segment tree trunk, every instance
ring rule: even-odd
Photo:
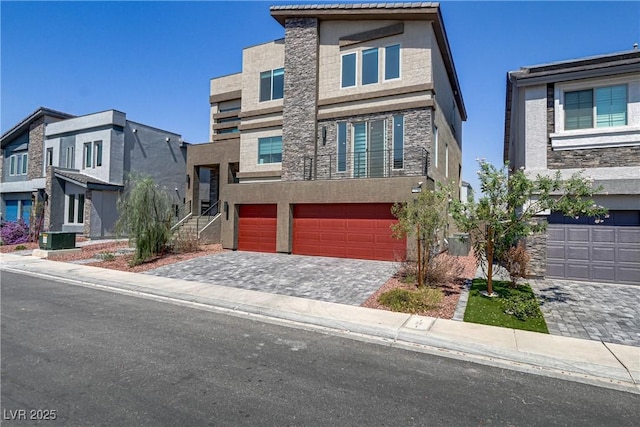
[[[492,229],[489,225],[487,232],[487,248],[486,252],[488,265],[487,276],[487,291],[488,295],[492,295],[493,291],[492,280],[493,268],[494,246]]]
[[[419,288],[423,286],[422,271],[422,263],[421,258],[422,252],[421,247],[420,230],[420,226],[418,223],[417,228],[417,252],[418,260],[417,258],[418,275],[418,279],[417,277],[418,282],[417,287]]]

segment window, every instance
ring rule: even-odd
[[[352,128],[353,148],[353,177],[381,177],[385,176],[387,167],[385,166],[386,158],[385,120],[377,120],[368,122],[354,123]]]
[[[281,68],[273,70],[267,71],[260,73],[260,102],[278,99],[282,99],[284,91],[284,68]]]
[[[52,166],[53,164],[53,148],[47,148],[46,151],[46,166]]]
[[[349,53],[351,54],[342,55],[341,74],[341,87],[344,88],[348,87],[352,87],[356,85],[356,70],[357,66],[356,53]]]
[[[384,78],[385,80],[398,79],[400,76],[400,46],[398,43],[397,45],[393,45],[385,47],[385,67]]]
[[[102,158],[103,146],[102,141],[97,141],[95,142],[94,143],[95,161],[94,163],[96,167],[102,166]]]
[[[438,130],[437,126],[433,126],[433,134],[434,154],[434,167],[437,168],[438,166],[438,147],[439,143]]]
[[[401,169],[404,167],[403,163],[404,149],[404,119],[403,115],[397,115],[393,117],[393,169]]]
[[[339,122],[337,125],[337,172],[346,172],[346,155],[347,133],[347,122]]]
[[[258,164],[275,163],[280,163],[282,159],[282,136],[276,136],[272,137],[260,138],[258,140]]]
[[[92,167],[92,147],[91,143],[85,143],[84,146],[84,163],[83,168],[88,168]]]
[[[74,169],[75,163],[75,147],[73,146],[68,146],[66,149],[65,167],[70,169]]]
[[[67,194],[67,224],[82,224],[84,221],[84,210],[85,198],[84,194]]]
[[[449,151],[448,144],[445,144],[445,177],[449,178]]]
[[[362,53],[362,84],[364,85],[376,83],[378,82],[378,51],[377,47],[372,49],[364,50]]]
[[[565,126],[565,130],[586,129],[596,127],[604,127],[623,126],[627,124],[627,85],[620,85],[614,86],[568,92],[564,94]]]
[[[26,175],[28,166],[28,153],[21,153],[19,154],[15,154],[10,156],[10,161],[9,174],[10,176],[19,175]]]
[[[221,134],[238,133],[239,131],[240,130],[236,127],[231,127],[233,128],[221,129],[217,130],[216,133],[217,134]]]

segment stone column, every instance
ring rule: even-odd
[[[44,141],[44,117],[42,117],[30,124],[29,131],[28,159],[27,178],[32,179],[41,178],[42,176]]]
[[[318,18],[290,18],[285,21],[285,67],[284,84],[282,181],[303,180],[304,170],[304,156],[316,156],[317,124],[318,72],[318,55],[319,45]]]

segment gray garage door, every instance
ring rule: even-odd
[[[626,284],[633,284],[640,285],[640,227],[629,227],[592,225],[548,224],[547,256],[547,277]]]

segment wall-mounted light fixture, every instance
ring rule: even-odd
[[[133,133],[137,133],[137,129],[135,127],[132,131]]]
[[[170,142],[170,138],[168,137],[166,137],[166,141],[167,143]]]
[[[417,185],[412,187],[411,192],[414,193],[421,193],[422,191],[422,186],[423,182],[421,181],[422,182],[418,182]]]
[[[190,187],[190,176],[188,173],[186,176],[187,189],[191,188]]]
[[[323,145],[326,145],[327,131],[326,126],[323,126],[322,129],[322,139]]]
[[[225,217],[227,221],[229,218],[229,208],[228,203],[226,200],[224,203],[224,207]]]

